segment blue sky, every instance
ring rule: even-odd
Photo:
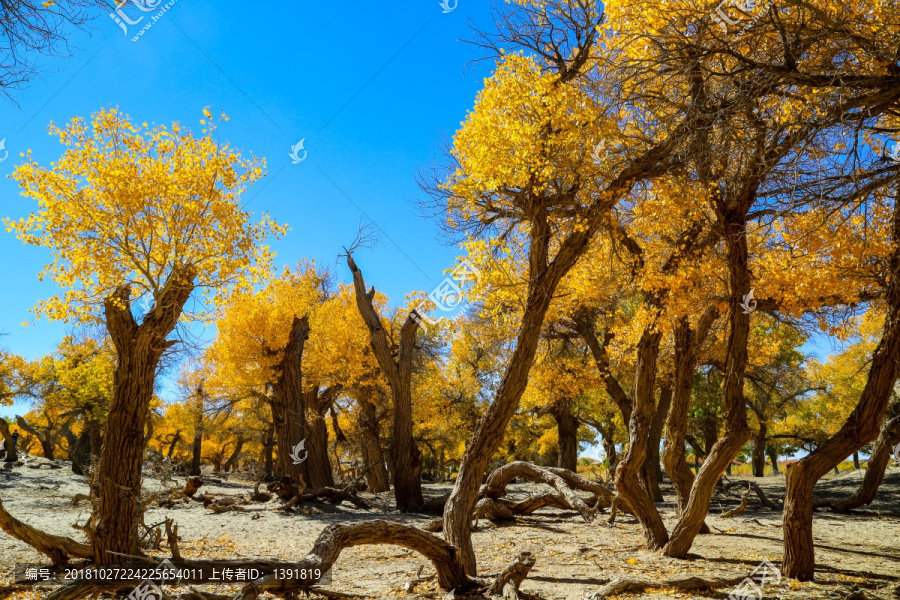
[[[63,147],[46,133],[49,121],[58,123],[115,105],[138,122],[170,123],[175,120],[199,130],[204,105],[223,110],[232,119],[221,127],[221,135],[234,146],[267,159],[269,175],[245,196],[250,211],[266,211],[292,227],[287,237],[274,244],[279,263],[293,264],[305,256],[333,266],[339,281],[349,281],[345,265],[334,264],[341,247],[351,242],[361,219],[371,218],[384,232],[382,243],[357,257],[367,279],[396,302],[412,290],[432,291],[458,252],[440,238],[436,224],[418,215],[414,203],[419,194],[414,175],[439,157],[441,142],[459,127],[491,67],[490,62],[471,64],[482,52],[459,39],[469,38],[468,18],[486,27],[490,22],[486,2],[462,3],[446,14],[436,0],[399,4],[360,2],[324,3],[179,0],[135,42],[130,40],[155,13],[143,13],[130,2],[123,10],[130,20],[145,17],[125,34],[107,14],[98,15],[89,32],[72,34],[72,57],[41,60],[42,76],[8,102],[0,103],[0,139],[5,138],[9,157],[0,166],[0,215],[19,219],[35,208],[34,201],[21,197],[16,182],[7,177],[21,160],[19,153],[30,148],[41,165],[58,159]],[[38,281],[37,274],[49,257],[45,250],[23,246],[11,233],[0,234],[3,283],[0,300],[0,345],[29,359],[50,352],[69,328],[42,320],[23,328],[36,301],[56,292],[53,283]],[[304,137],[307,159],[291,165],[290,148]]]

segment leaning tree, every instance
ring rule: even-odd
[[[272,259],[262,242],[272,233],[284,230],[266,217],[256,224],[238,204],[242,192],[264,174],[257,159],[243,159],[238,151],[218,141],[208,108],[202,137],[179,125],[150,127],[136,125],[116,109],[104,109],[94,114],[90,124],[76,117],[65,127],[50,126],[50,130],[68,150],[48,168],[41,165],[29,155],[13,174],[27,196],[39,201],[39,210],[25,219],[4,222],[25,243],[50,249],[50,261],[41,274],[55,281],[65,291],[36,305],[36,315],[69,322],[102,323],[111,337],[117,357],[112,394],[98,470],[98,512],[92,537],[94,559],[99,563],[117,563],[138,552],[133,533],[140,495],[142,455],[154,383],[161,357],[179,343],[174,334],[179,323],[202,315],[203,309],[189,310],[185,307],[196,291],[212,302],[229,287],[247,282],[253,268]]]

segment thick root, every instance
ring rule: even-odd
[[[93,559],[93,551],[89,546],[79,543],[66,537],[48,534],[21,522],[11,516],[5,509],[0,500],[0,528],[11,536],[33,547],[50,558],[54,565],[63,564],[71,558]]]

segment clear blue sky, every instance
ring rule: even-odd
[[[414,202],[418,195],[415,173],[439,157],[441,141],[458,129],[492,63],[471,64],[482,52],[461,40],[471,36],[466,19],[488,26],[487,3],[462,0],[454,11],[444,14],[437,0],[409,3],[237,2],[233,0],[179,0],[135,42],[130,39],[155,13],[143,13],[130,4],[123,10],[131,20],[145,18],[126,35],[106,13],[98,15],[90,32],[73,34],[72,57],[42,60],[43,76],[9,102],[0,103],[0,139],[5,138],[10,157],[0,165],[0,216],[26,217],[36,203],[20,196],[17,184],[8,176],[27,148],[45,166],[60,156],[63,147],[45,131],[49,122],[63,123],[75,115],[85,117],[102,107],[117,106],[138,122],[170,123],[177,120],[198,130],[203,106],[224,110],[231,119],[220,132],[235,147],[267,158],[269,175],[247,194],[252,212],[266,211],[292,227],[288,235],[274,245],[279,263],[292,264],[305,256],[333,266],[340,281],[348,281],[345,265],[334,265],[341,246],[351,242],[361,219],[371,218],[387,235],[376,248],[361,252],[358,259],[368,281],[397,301],[412,290],[432,291],[458,252],[441,241],[436,224],[417,215]],[[64,324],[41,321],[23,328],[36,301],[55,293],[53,284],[36,279],[49,254],[41,249],[23,246],[11,233],[0,233],[0,328],[2,348],[32,359],[51,351],[68,329]],[[304,137],[307,160],[295,166],[287,154]]]

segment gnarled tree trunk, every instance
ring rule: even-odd
[[[325,419],[325,415],[340,391],[340,386],[332,387],[320,392],[318,386],[314,386],[306,392],[306,404],[310,420],[308,424],[309,436],[307,446],[309,453],[308,467],[310,488],[334,487],[334,478],[328,450],[328,431]]]
[[[765,468],[766,458],[765,454],[767,438],[767,426],[765,422],[760,419],[759,430],[754,438],[754,448],[752,458],[753,477],[763,477]]]
[[[659,402],[651,425],[647,442],[647,455],[642,472],[642,477],[646,490],[655,503],[664,501],[660,488],[660,483],[662,472],[660,461],[660,445],[662,432],[671,403],[673,394],[671,386],[661,387]]]
[[[360,435],[360,445],[363,462],[363,468],[367,468],[366,479],[370,491],[377,493],[389,491],[390,484],[380,441],[380,429],[375,405],[367,399],[365,390],[359,390],[356,396],[359,411],[358,416]]]
[[[870,504],[874,499],[883,480],[887,465],[892,459],[892,448],[900,442],[900,415],[890,420],[883,426],[880,434],[874,445],[871,456],[867,464],[866,472],[858,490],[846,500],[830,503],[834,509],[843,512],[850,511],[861,506]]]
[[[305,399],[302,389],[302,361],[305,342],[309,333],[309,325],[308,316],[293,319],[286,346],[279,352],[281,360],[279,373],[270,398],[270,404],[276,436],[280,474],[289,477],[296,484],[303,482],[308,485],[309,477],[306,461],[308,457],[305,442],[308,436]]]
[[[578,429],[579,423],[572,412],[570,402],[562,401],[553,403],[549,410],[557,425],[559,452],[557,466],[574,472],[577,471]]]
[[[885,297],[886,315],[881,339],[873,354],[867,381],[858,404],[837,433],[807,456],[787,468],[783,524],[784,530],[784,557],[782,569],[785,575],[803,581],[813,580],[815,564],[815,555],[812,530],[813,510],[813,488],[818,480],[854,452],[878,436],[880,420],[888,404],[897,378],[898,362],[900,358],[900,250],[896,249],[900,241],[900,201],[895,200],[892,218],[892,240],[894,247],[890,260],[889,282]]]
[[[6,454],[5,462],[14,462],[18,460],[17,449],[14,440],[10,431],[8,425],[4,419],[0,418],[0,434],[3,438],[2,447]]]
[[[130,309],[131,286],[122,286],[105,300],[105,320],[107,330],[116,349],[117,361],[113,383],[113,391],[98,471],[98,511],[93,538],[94,559],[99,564],[119,563],[128,559],[123,555],[136,555],[139,550],[135,533],[141,482],[141,471],[145,432],[152,398],[157,365],[164,351],[174,343],[167,339],[174,329],[193,288],[194,272],[172,274],[153,308],[145,315],[140,326],[136,323]]]
[[[615,477],[616,490],[629,505],[642,525],[648,548],[654,550],[662,548],[668,540],[668,533],[654,502],[642,484],[640,474],[647,456],[647,441],[656,409],[653,399],[653,392],[656,373],[656,364],[662,335],[654,323],[646,327],[637,346],[634,404],[629,425],[629,445],[616,470]]]
[[[399,348],[394,356],[381,320],[373,304],[374,288],[367,292],[363,275],[350,254],[347,254],[347,263],[353,275],[356,300],[358,309],[369,330],[371,346],[381,369],[387,380],[392,392],[393,422],[390,451],[395,498],[398,509],[402,511],[416,511],[424,505],[421,484],[421,453],[413,436],[411,384],[413,355],[415,348],[415,338],[418,325],[417,317],[412,313],[407,317],[400,331]]]
[[[729,306],[730,332],[726,354],[725,377],[723,396],[725,427],[724,436],[712,447],[694,481],[688,501],[664,551],[666,556],[684,559],[696,536],[703,528],[714,488],[725,470],[751,436],[746,417],[746,407],[744,393],[744,375],[747,364],[747,347],[750,328],[750,314],[741,308],[742,300],[751,290],[746,224],[746,215],[752,202],[752,193],[740,201],[736,208],[717,201],[716,207],[724,232],[729,264],[730,302]]]

